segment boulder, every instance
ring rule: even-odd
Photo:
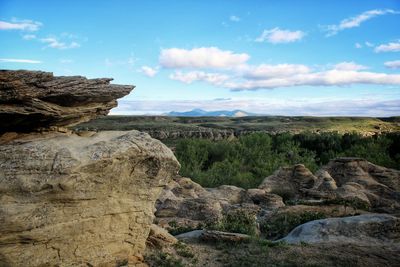
[[[164,247],[167,247],[176,244],[178,241],[175,237],[170,234],[163,228],[157,225],[153,224],[152,224],[150,228],[150,232],[148,237],[147,240],[147,246],[150,247],[160,249]]]
[[[116,107],[117,103],[116,99],[127,95],[135,87],[127,85],[115,85],[110,83],[113,79],[109,78],[93,79],[87,79],[81,76],[65,76],[55,77],[51,72],[17,70],[19,71],[7,70],[0,70],[0,132],[28,132],[42,128],[47,128],[51,126],[69,126],[88,121],[99,116],[106,115],[110,109]]]
[[[0,265],[5,266],[48,266],[114,266],[121,262],[133,263],[141,258],[154,216],[154,204],[164,186],[179,169],[179,164],[170,149],[147,134],[136,131],[127,132],[102,132],[87,137],[59,133],[32,135],[0,145]],[[39,82],[43,75],[38,75]]]
[[[383,214],[363,214],[363,215],[339,218],[331,218],[312,221],[301,225],[292,230],[286,237],[280,240],[292,244],[304,242],[309,243],[334,243],[353,243],[358,245],[363,244],[369,245],[398,243],[400,240],[400,219],[391,215]]]

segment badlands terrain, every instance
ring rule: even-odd
[[[382,119],[364,118],[287,118],[281,117],[201,118],[152,117],[144,119],[140,117],[105,117],[101,120],[92,120],[108,113],[117,104],[116,100],[128,94],[134,86],[110,84],[112,79],[87,79],[81,76],[55,77],[52,73],[36,71],[15,71],[1,70],[0,78],[0,266],[400,266],[400,171],[375,164],[359,157],[341,157],[333,158],[312,171],[302,162],[281,166],[250,189],[226,184],[211,188],[202,186],[180,173],[181,165],[170,148],[162,143],[166,136],[210,138],[202,133],[202,126],[212,132],[212,139],[235,139],[256,124],[262,131],[270,131],[268,121],[277,125],[268,133],[304,129],[317,132],[345,129],[360,128],[369,136],[398,130],[397,118]],[[190,129],[195,125],[194,135],[180,132],[187,124]],[[222,135],[214,138],[214,128],[218,128],[216,134]]]

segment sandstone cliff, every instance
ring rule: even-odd
[[[154,205],[163,187],[179,169],[179,164],[170,149],[148,135],[137,131],[93,133],[81,136],[53,131],[47,131],[12,135],[5,133],[0,139],[0,266],[115,266],[140,263],[154,215]],[[10,130],[27,132],[33,129],[71,124],[107,113],[109,109],[116,105],[116,98],[126,95],[133,87],[108,84],[111,79],[98,79],[88,80],[82,77],[53,77],[51,73],[23,71],[0,71],[0,122],[2,131]]]

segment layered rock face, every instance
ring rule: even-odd
[[[135,131],[129,132],[102,132],[90,138],[75,136],[58,135],[48,138],[40,138],[32,140],[19,140],[0,147],[0,190],[1,198],[0,219],[0,251],[2,260],[13,266],[23,266],[27,261],[32,266],[55,263],[66,266],[90,264],[96,266],[102,263],[115,263],[119,260],[131,260],[143,251],[153,218],[154,204],[163,186],[171,176],[178,171],[179,165],[171,151],[158,141],[151,138],[146,134]]]
[[[68,126],[84,122],[102,115],[106,115],[110,109],[117,106],[116,99],[126,95],[135,87],[124,85],[116,85],[110,84],[111,78],[95,79],[87,79],[81,76],[59,77],[54,77],[52,73],[39,71],[21,71],[0,70],[0,132],[8,132],[12,131],[23,132],[28,132],[42,127],[59,126]]]
[[[6,132],[0,138],[0,266],[116,266],[140,263],[154,215],[154,205],[163,187],[178,170],[180,166],[170,149],[147,134],[136,131],[122,132],[115,131],[77,135],[55,131],[36,132],[17,134],[11,139]],[[107,113],[110,108],[116,105],[116,98],[127,94],[133,87],[108,84],[111,79],[98,79],[88,80],[82,77],[53,77],[51,73],[22,71],[2,71],[0,76],[0,113],[2,130],[21,130],[25,132],[42,127],[50,127],[74,123]]]

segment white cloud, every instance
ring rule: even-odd
[[[356,63],[352,61],[341,62],[328,68],[324,67],[313,69],[308,66],[300,64],[269,64],[251,65],[246,63],[249,57],[247,54],[235,54],[230,51],[224,51],[214,47],[209,48],[197,48],[189,50],[175,48],[162,50],[159,59],[161,66],[169,68],[188,68],[193,69],[187,72],[176,71],[169,76],[170,79],[179,81],[188,84],[198,81],[202,81],[220,87],[230,89],[234,91],[245,90],[272,89],[285,87],[308,86],[348,86],[356,84],[395,85],[400,85],[400,74],[391,74],[367,71],[368,67]],[[200,71],[202,69],[218,69],[223,72],[215,73]]]
[[[25,40],[31,40],[36,39],[36,35],[32,34],[27,34],[25,35],[24,35],[21,37]]]
[[[365,45],[368,47],[374,47],[374,44],[371,43],[367,41],[366,40]]]
[[[9,63],[20,63],[35,64],[39,64],[43,62],[37,60],[23,59],[8,59],[2,58],[1,57],[0,62]]]
[[[288,43],[298,41],[302,39],[305,35],[305,33],[299,30],[295,31],[286,30],[282,30],[277,27],[269,30],[264,30],[262,34],[254,41],[259,42],[267,42],[275,44],[280,43]]]
[[[157,68],[153,68],[148,66],[142,66],[140,72],[141,72],[145,75],[149,77],[154,77],[158,72]]]
[[[328,37],[336,34],[340,31],[351,28],[358,27],[364,22],[377,16],[388,14],[396,14],[400,13],[391,9],[384,9],[382,10],[378,9],[374,9],[376,10],[372,10],[366,11],[356,16],[349,18],[343,19],[339,24],[335,25],[329,25],[324,27],[327,32],[326,36]]]
[[[347,99],[335,99],[331,100],[321,99],[298,99],[288,100],[277,98],[261,98],[256,99],[250,98],[240,98],[238,99],[224,99],[221,101],[217,99],[211,100],[207,99],[201,100],[139,100],[131,101],[123,99],[119,101],[118,107],[112,110],[111,114],[115,115],[142,114],[162,114],[171,111],[186,111],[198,108],[210,111],[215,110],[234,110],[238,109],[246,111],[261,114],[294,116],[292,115],[327,116],[397,116],[400,112],[400,99],[390,100],[386,100],[366,98],[361,98],[349,100]]]
[[[389,61],[384,63],[385,67],[392,69],[400,69],[400,60],[396,60],[394,61]]]
[[[0,30],[13,30],[32,31],[37,31],[42,25],[42,23],[30,20],[22,20],[12,19],[12,22],[0,21]]]
[[[193,71],[184,73],[179,71],[177,71],[169,76],[171,80],[175,80],[188,84],[190,84],[196,81],[204,81],[214,85],[220,85],[224,82],[229,79],[229,76],[223,74],[215,73],[208,73],[201,71]]]
[[[240,17],[233,15],[232,15],[229,17],[230,21],[237,22],[241,21]]]
[[[230,51],[225,50],[221,50],[216,47],[202,47],[189,50],[176,48],[162,49],[159,59],[159,62],[162,67],[169,68],[231,68],[243,64],[250,58],[249,55],[244,53],[240,54],[236,54]]]
[[[355,48],[359,48],[357,49],[362,48],[362,45],[359,43],[355,43]]]
[[[57,38],[53,37],[46,37],[48,38],[44,38],[40,39],[40,42],[45,43],[47,47],[64,50],[65,49],[69,49],[76,48],[80,47],[80,44],[74,41],[69,42],[59,41]]]
[[[355,71],[368,69],[368,67],[361,65],[357,64],[354,62],[343,62],[336,64],[334,67],[335,70],[350,71]]]
[[[233,90],[246,90],[269,89],[283,87],[306,86],[346,86],[354,84],[366,84],[389,85],[400,85],[400,74],[392,74],[368,72],[351,70],[343,70],[334,69],[326,71],[313,72],[302,74],[297,74],[285,77],[272,77],[268,79],[258,80],[248,80],[236,82],[232,81],[225,83],[224,86]]]
[[[310,68],[304,65],[296,64],[280,64],[274,65],[262,64],[255,66],[248,66],[242,69],[242,76],[249,79],[264,79],[274,77],[282,77],[289,76],[297,74],[302,74],[310,72]]]
[[[398,42],[391,42],[387,44],[382,44],[376,47],[374,51],[378,53],[381,52],[400,52],[400,40],[396,41]]]

